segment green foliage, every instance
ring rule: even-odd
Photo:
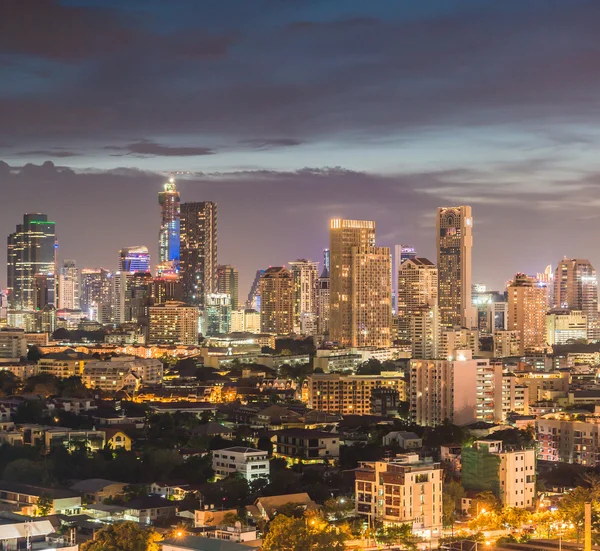
[[[159,547],[158,542],[163,538],[153,529],[140,527],[137,523],[131,522],[124,522],[107,526],[97,532],[94,540],[88,541],[81,544],[81,551],[159,551]]]
[[[16,459],[7,465],[4,470],[2,476],[3,479],[21,483],[37,485],[42,484],[48,480],[48,472],[45,468],[43,463],[34,461],[29,459]]]
[[[443,513],[443,522],[444,526],[452,526],[454,523],[454,516],[456,511],[460,511],[461,503],[462,498],[465,496],[465,490],[456,480],[451,480],[443,485],[443,503],[442,507]]]
[[[53,501],[51,497],[46,494],[41,494],[36,504],[36,516],[45,516],[49,515],[53,508]]]
[[[17,408],[13,417],[13,421],[18,424],[34,423],[35,424],[43,424],[44,420],[44,406],[41,400],[32,399],[21,402]]]
[[[262,551],[342,551],[345,547],[345,541],[349,538],[350,534],[348,527],[335,527],[330,525],[322,519],[313,515],[307,515],[301,518],[288,517],[279,513],[269,525],[269,530],[263,542]]]
[[[0,373],[0,397],[4,397],[13,395],[18,393],[21,387],[21,382],[19,378],[10,371],[1,370]]]
[[[377,531],[375,535],[377,541],[382,544],[390,546],[394,544],[400,544],[405,549],[413,551],[417,549],[418,538],[412,534],[412,528],[410,524],[403,524],[399,525],[381,526]]]
[[[356,374],[359,375],[380,375],[383,368],[381,361],[374,358],[371,358],[365,362],[358,367]]]
[[[28,346],[27,359],[28,361],[37,362],[42,358],[42,354],[38,346],[34,345],[33,345],[29,347]]]

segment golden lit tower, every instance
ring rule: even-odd
[[[544,285],[538,282],[536,278],[518,272],[508,286],[508,330],[517,331],[520,337],[519,354],[544,351],[546,336],[546,289]]]
[[[279,335],[286,335],[293,332],[294,285],[291,273],[284,267],[269,267],[262,275],[260,280],[261,314],[261,331],[267,333],[273,333]]]

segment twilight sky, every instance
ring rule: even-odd
[[[414,244],[422,255],[435,261],[435,207],[452,204],[471,204],[474,212],[474,279],[499,289],[517,271],[534,273],[566,256],[587,257],[600,269],[599,233],[600,205],[600,1],[593,0],[250,0],[1,0],[0,15],[0,235],[11,233],[25,211],[45,212],[56,222],[62,258],[74,258],[81,267],[115,267],[118,248],[144,243],[157,259],[158,190],[170,171],[189,171],[177,181],[184,201],[215,200],[219,207],[219,261],[236,265],[240,271],[240,296],[244,298],[256,269],[303,257],[321,260],[320,250],[327,245],[329,217],[376,219],[379,245]],[[0,285],[5,283],[5,268],[1,268]]]

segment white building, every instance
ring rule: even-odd
[[[238,446],[212,451],[212,467],[215,473],[216,479],[222,479],[236,472],[241,474],[248,481],[269,476],[270,470],[268,455],[266,451]]]
[[[520,332],[515,330],[495,330],[493,334],[493,354],[495,358],[500,358],[518,356],[520,352]]]
[[[553,310],[546,315],[546,342],[550,345],[561,345],[569,343],[571,341],[580,341],[587,342],[588,332],[588,317],[583,311],[571,310]]]
[[[163,365],[161,361],[155,358],[140,358],[133,356],[116,356],[107,361],[98,361],[88,362],[85,366],[83,372],[84,377],[93,377],[96,371],[100,372],[105,368],[116,369],[121,372],[131,371],[139,379],[140,384],[153,385],[161,384],[163,380]]]
[[[261,333],[260,326],[260,312],[252,309],[239,309],[231,312],[231,332],[234,333],[243,332],[257,334]]]

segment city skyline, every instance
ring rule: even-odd
[[[5,30],[0,48],[4,89],[0,110],[6,137],[0,141],[0,183],[11,199],[0,204],[0,233],[8,235],[24,212],[45,212],[58,223],[61,259],[74,258],[81,267],[102,265],[111,269],[114,252],[127,245],[146,244],[156,260],[156,195],[171,171],[191,172],[178,178],[178,188],[187,202],[215,201],[220,207],[220,261],[239,268],[241,289],[247,289],[256,270],[300,257],[320,261],[330,218],[376,219],[382,247],[411,242],[423,257],[435,258],[431,231],[437,206],[470,204],[478,221],[474,237],[473,280],[499,289],[518,271],[535,273],[565,256],[600,263],[591,226],[596,220],[600,192],[596,153],[600,139],[596,126],[598,75],[593,49],[600,13],[596,3],[580,0],[537,2],[460,0],[452,3],[360,2],[261,3],[258,10],[225,0],[199,9],[197,1],[176,0],[168,5],[141,1],[39,0],[44,17],[29,18],[24,2],[11,2],[7,15],[22,23]],[[252,218],[252,232],[243,231],[245,218]]]

